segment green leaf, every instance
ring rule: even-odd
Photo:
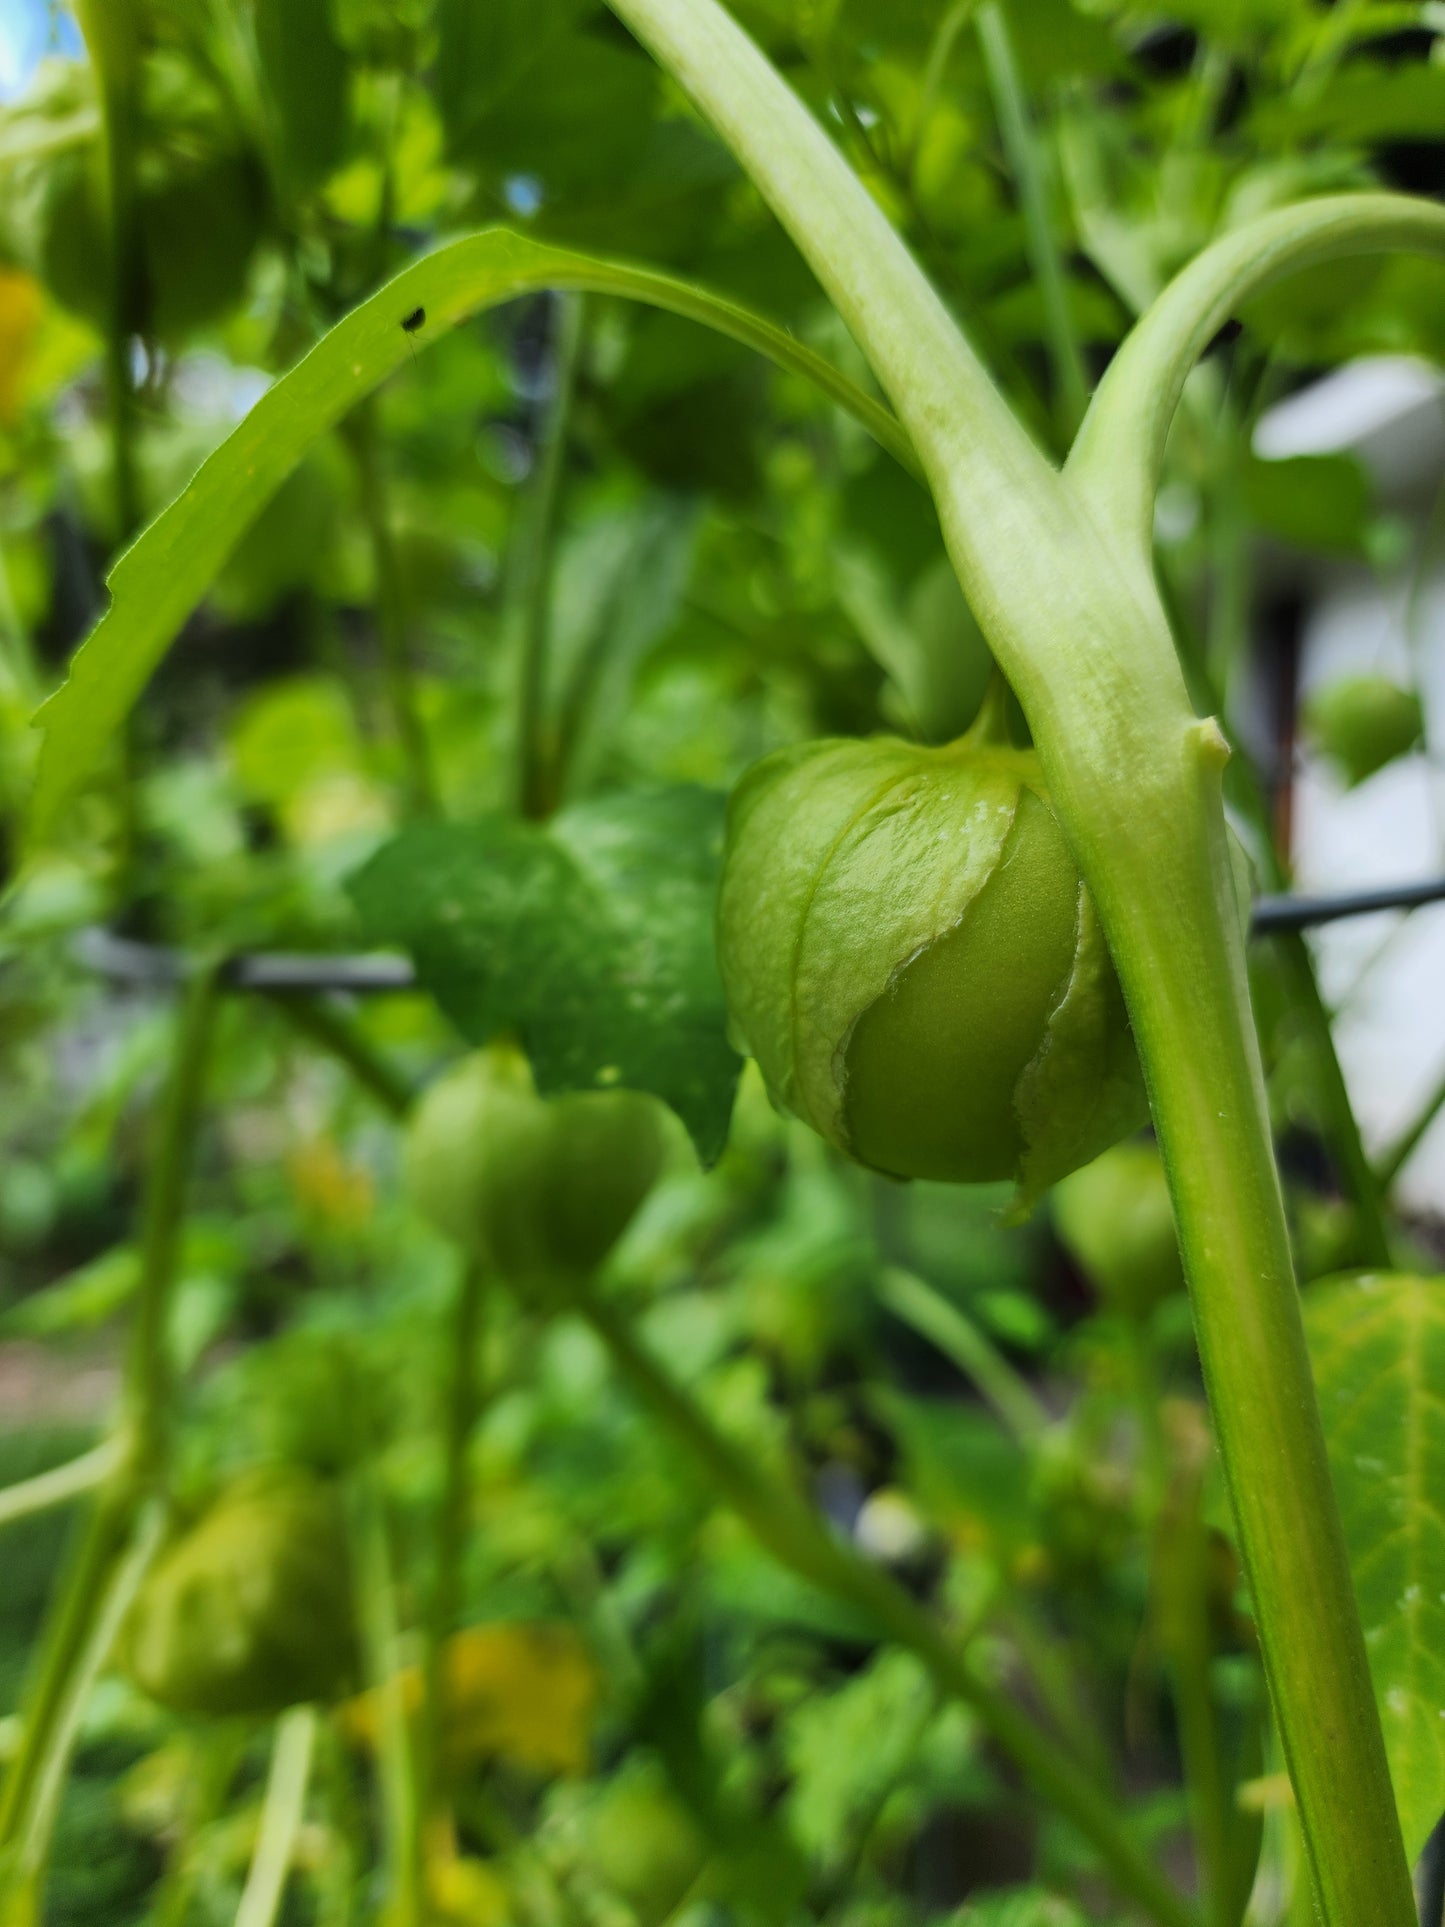
[[[348,69],[346,55],[334,31],[329,0],[255,0],[255,31],[259,63],[274,114],[278,161],[285,178],[299,189],[313,186],[331,172],[340,160],[346,138],[348,107]]]
[[[771,321],[689,282],[613,260],[550,247],[495,227],[447,244],[405,270],[345,318],[262,398],[178,497],[119,559],[109,577],[113,605],[73,660],[68,680],[39,713],[46,732],[30,819],[32,842],[46,836],[134,704],[149,677],[243,534],[312,444],[416,350],[475,313],[539,289],[584,289],[642,301],[716,329],[812,381],[853,414],[903,463],[914,465],[907,439],[893,417],[825,360]],[[420,307],[426,321],[410,333],[400,324]]]
[[[1304,1296],[1305,1321],[1334,1477],[1408,1856],[1413,1862],[1445,1806],[1445,1279],[1395,1274],[1366,1274],[1312,1287]]]
[[[612,796],[562,813],[545,827],[496,816],[469,824],[419,824],[404,831],[369,860],[349,885],[371,939],[409,949],[423,981],[462,1033],[477,1044],[507,1030],[519,1035],[542,1093],[624,1087],[654,1093],[676,1110],[706,1161],[724,1147],[740,1060],[727,1041],[726,1013],[713,945],[714,907],[722,845],[724,800],[692,786]]]
[[[1342,66],[1313,100],[1302,102],[1294,91],[1267,101],[1251,118],[1251,129],[1264,144],[1276,142],[1290,146],[1319,135],[1341,144],[1367,145],[1417,139],[1437,141],[1445,124],[1445,69],[1431,62],[1387,63],[1361,60]]]
[[[1254,525],[1292,546],[1334,553],[1358,554],[1364,551],[1373,508],[1371,484],[1361,463],[1351,455],[1336,453],[1265,460],[1251,456],[1243,464],[1241,483],[1244,505]]]
[[[438,43],[435,82],[437,100],[452,144],[465,140],[499,100],[525,82],[587,9],[587,0],[490,0],[480,7],[475,0],[438,0],[436,16]]]

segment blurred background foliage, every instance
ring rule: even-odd
[[[689,323],[601,298],[533,297],[427,345],[296,472],[243,540],[146,696],[124,749],[47,849],[20,861],[34,712],[103,605],[106,565],[320,332],[436,238],[490,223],[666,266],[762,308],[866,382],[862,361],[732,159],[604,9],[585,0],[87,0],[5,0],[0,128],[0,793],[7,888],[0,930],[0,1361],[7,1484],[74,1458],[107,1424],[140,1266],[135,1215],[171,1036],[169,988],[97,967],[89,931],[193,951],[359,948],[347,878],[418,812],[471,820],[513,799],[527,581],[541,579],[556,802],[685,783],[723,792],[759,753],[818,733],[955,735],[978,704],[990,665],[921,489],[810,389]],[[749,1071],[716,1169],[678,1159],[615,1255],[606,1286],[720,1428],[806,1484],[836,1529],[929,1600],[1121,1801],[1187,1884],[1186,1705],[1202,1689],[1222,1756],[1242,1906],[1264,1826],[1263,1921],[1307,1912],[1205,1418],[1158,1161],[1146,1142],[1121,1148],[1022,1226],[1001,1219],[1002,1196],[874,1180],[773,1114]],[[496,1293],[484,1313],[457,1631],[442,1663],[446,1817],[424,1834],[426,1903],[436,1921],[610,1926],[811,1920],[851,1927],[1062,1927],[1115,1915],[1082,1842],[1036,1808],[977,1724],[843,1606],[771,1562],[646,1417],[583,1327]],[[1013,68],[991,61],[970,0],[738,0],[737,11],[832,131],[929,268],[1041,441],[1066,447],[1084,387],[1171,273],[1233,222],[1304,195],[1378,181],[1438,193],[1445,150],[1445,15],[1437,5],[1260,0],[1021,0],[1007,9]],[[167,1338],[177,1372],[173,1500],[185,1519],[236,1476],[280,1465],[370,1496],[364,1659],[320,1734],[282,1919],[394,1920],[395,1778],[423,1702],[418,1642],[433,1579],[457,1260],[404,1203],[395,1119],[276,999],[228,999],[210,1073]],[[1389,257],[1296,279],[1241,314],[1194,379],[1171,446],[1159,554],[1190,674],[1257,754],[1234,799],[1259,872],[1282,877],[1280,739],[1259,693],[1258,572],[1304,551],[1396,560],[1409,538],[1347,455],[1266,462],[1247,452],[1254,417],[1319,366],[1376,349],[1445,357],[1445,267]],[[90,1697],[54,1843],[45,1922],[230,1922],[256,1849],[269,1723],[168,1712],[117,1672]],[[1259,948],[1257,1000],[1305,1275],[1347,1264],[1366,1248],[1291,953]],[[71,1521],[54,1511],[5,1524],[0,1680],[9,1736]],[[433,1001],[381,996],[342,1013],[355,1047],[418,1088],[463,1047]],[[1418,738],[1398,690],[1317,715],[1351,781]]]

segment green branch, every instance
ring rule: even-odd
[[[1242,303],[1294,270],[1353,255],[1391,251],[1445,254],[1445,207],[1399,195],[1362,193],[1328,197],[1273,211],[1220,238],[1175,278],[1137,325],[1114,358],[1098,388],[1066,467],[1104,524],[1131,538],[1146,558],[1151,551],[1153,506],[1170,425],[1185,383],[1200,354]]]

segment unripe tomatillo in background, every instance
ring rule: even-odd
[[[1333,762],[1351,788],[1391,762],[1422,742],[1424,717],[1419,695],[1376,673],[1343,677],[1312,692],[1301,708],[1306,731],[1320,751]]]
[[[298,1703],[335,1698],[353,1684],[356,1646],[348,1542],[340,1493],[333,1484],[292,1467],[255,1470],[234,1482],[161,1556],[141,1589],[124,1631],[121,1657],[132,1678],[148,1695],[179,1712],[216,1716],[273,1714]]]
[[[827,740],[774,753],[745,776],[732,798],[719,913],[719,955],[732,1019],[775,1099],[861,1163],[893,1176],[959,1182],[1013,1179],[1024,1203],[1139,1124],[1148,1113],[1123,1000],[1092,904],[1046,793],[1036,755],[987,738],[978,727],[953,745],[930,749],[895,739]]]
[[[672,1134],[663,1104],[633,1090],[569,1093],[551,1099],[537,1095],[525,1056],[506,1045],[493,1045],[470,1056],[431,1086],[419,1103],[407,1133],[404,1164],[408,1189],[419,1210],[444,1234],[487,1259],[505,1276],[520,1282],[552,1276],[584,1276],[602,1264],[661,1173]]]
[[[1183,1287],[1182,1265],[1164,1170],[1157,1146],[1146,1142],[1130,1142],[1114,1146],[1087,1166],[1064,1179],[1053,1192],[1051,1203],[1055,1229],[1063,1245],[1108,1305],[1129,1315],[1142,1316]]]

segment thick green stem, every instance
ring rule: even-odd
[[[553,355],[554,385],[533,479],[518,533],[519,546],[513,583],[520,637],[516,750],[518,763],[517,802],[523,816],[544,819],[554,806],[556,752],[548,676],[552,555],[565,462],[572,401],[582,340],[584,306],[581,294],[556,295],[557,321]]]
[[[373,403],[369,400],[358,409],[347,435],[356,461],[362,510],[371,544],[376,588],[376,613],[384,684],[391,724],[402,758],[405,805],[410,815],[436,811],[437,795],[425,729],[420,713],[411,658],[405,590],[395,544]]]
[[[1088,1839],[1121,1891],[1164,1927],[1184,1927],[1195,1920],[1191,1910],[1141,1849],[1107,1796],[1030,1717],[970,1666],[943,1630],[885,1571],[869,1563],[833,1535],[801,1498],[720,1433],[634,1336],[624,1316],[590,1293],[574,1305],[606,1346],[614,1362],[663,1425],[687,1447],[720,1495],[744,1520],[772,1555],[804,1578],[864,1612],[886,1636],[916,1654],[946,1694],[968,1706],[1037,1791]]]
[[[1154,582],[1150,554],[1153,497],[1170,417],[1191,363],[1241,298],[1292,266],[1365,247],[1445,247],[1445,211],[1392,196],[1345,197],[1278,212],[1226,237],[1177,279],[1114,359],[1062,478],[1028,442],[891,229],[816,123],[716,0],[610,0],[610,4],[699,103],[792,233],[874,366],[925,466],[951,558],[986,636],[1026,711],[1055,806],[1097,904],[1129,1005],[1172,1188],[1210,1403],[1253,1597],[1271,1692],[1327,1927],[1408,1927],[1414,1907],[1304,1340],[1253,1026],[1219,782],[1227,750],[1216,725],[1195,721]]]
[[[977,27],[999,130],[1023,216],[1029,261],[1042,301],[1055,390],[1055,409],[1066,436],[1070,438],[1084,415],[1088,393],[1083,361],[1068,304],[1067,285],[1048,200],[1042,152],[1030,116],[1003,9],[997,0],[986,0],[978,12]]]
[[[1139,1039],[1178,1220],[1206,1386],[1251,1589],[1265,1666],[1324,1917],[1331,1927],[1406,1926],[1411,1910],[1408,1876],[1304,1341],[1245,981],[1242,930],[1230,900],[1229,862],[1218,792],[1223,743],[1208,724],[1190,730],[1180,793],[1168,814],[1170,850],[1151,843],[1147,860],[1089,866]]]
[[[1237,1927],[1244,1897],[1236,1894],[1232,1880],[1234,1815],[1210,1679],[1212,1652],[1209,1623],[1208,1540],[1200,1513],[1201,1467],[1191,1464],[1179,1469],[1158,1521],[1155,1544],[1155,1577],[1152,1593],[1154,1625],[1172,1691],[1205,1913],[1212,1927]]]

